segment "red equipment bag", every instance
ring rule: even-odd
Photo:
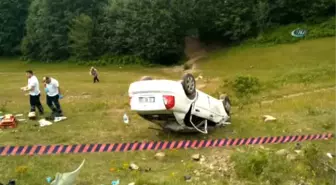
[[[16,128],[17,126],[16,120],[14,116],[12,115],[5,115],[5,117],[1,120],[0,125],[1,130],[3,128]]]

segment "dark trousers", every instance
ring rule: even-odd
[[[30,106],[31,106],[30,110],[31,112],[35,112],[35,107],[37,107],[40,113],[43,114],[44,112],[43,106],[42,105],[40,101],[40,94],[35,96],[30,95]]]
[[[98,76],[94,76],[93,83],[99,82]]]
[[[60,107],[59,99],[59,95],[53,96],[48,96],[47,94],[47,104],[50,109],[51,109],[53,114],[58,114],[56,115],[61,116],[62,114],[61,105]]]

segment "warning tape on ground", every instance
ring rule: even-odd
[[[218,147],[225,147],[253,145],[270,144],[275,144],[297,142],[319,140],[327,140],[334,137],[334,135],[330,133],[326,133],[322,134],[299,135],[291,136],[259,137],[243,138],[231,138],[218,139],[206,140],[193,140],[171,141],[159,141],[143,142],[123,143],[101,144],[85,144],[63,145],[49,145],[15,146],[0,146],[0,156],[11,156],[34,155],[68,154],[89,153],[116,152],[139,151],[159,150],[176,149],[201,148]]]

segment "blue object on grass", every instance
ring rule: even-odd
[[[50,183],[52,182],[52,178],[51,177],[47,177],[46,180],[49,184]]]
[[[120,181],[118,180],[114,180],[116,181],[112,181],[111,185],[119,185],[120,183]]]
[[[63,97],[63,95],[59,94],[59,99],[62,99]]]

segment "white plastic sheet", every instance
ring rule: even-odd
[[[54,181],[51,182],[51,185],[75,185],[75,182],[78,175],[81,169],[85,162],[85,160],[83,160],[81,164],[75,171],[64,173],[56,173],[56,177],[55,177]]]

